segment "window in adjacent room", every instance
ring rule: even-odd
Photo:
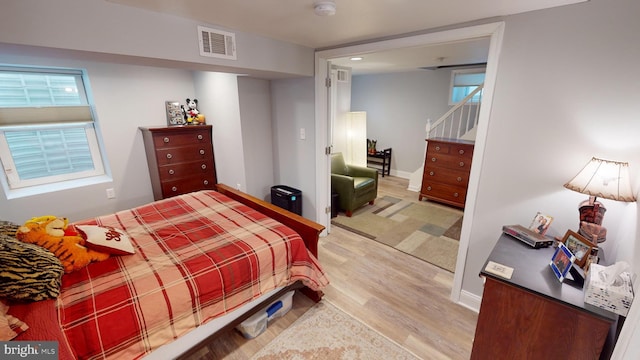
[[[1,181],[8,193],[29,189],[38,193],[60,189],[73,187],[83,184],[96,182],[106,174],[105,160],[89,94],[88,79],[84,70],[74,69],[40,68],[0,66],[0,159],[5,177]]]
[[[465,98],[479,86],[484,83],[485,75],[485,68],[480,69],[475,69],[453,70],[451,77],[450,95],[449,100],[451,105],[458,103]],[[470,101],[472,103],[477,103],[481,100],[482,91],[481,89]]]

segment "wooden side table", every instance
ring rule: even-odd
[[[548,265],[555,249],[551,247],[547,248],[535,249],[507,235],[502,234],[486,262],[492,261],[513,268],[514,272],[511,279],[506,279],[485,271],[486,263],[480,274],[486,281],[472,350],[471,359],[599,359],[609,332],[614,332],[618,315],[584,303],[583,289],[559,282]]]
[[[390,175],[392,148],[388,148],[381,151],[377,151],[372,154],[367,153],[367,166],[369,167],[378,169],[378,171],[381,171],[383,178],[385,175]],[[368,166],[373,165],[375,166]]]

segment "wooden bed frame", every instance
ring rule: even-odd
[[[281,208],[245,193],[223,184],[216,184],[216,190],[221,193],[237,201],[278,221],[296,231],[303,239],[306,246],[313,255],[318,259],[318,242],[320,234],[325,227],[321,225]],[[232,329],[251,316],[276,300],[286,293],[292,290],[299,290],[308,297],[316,302],[320,301],[323,295],[322,291],[314,291],[304,286],[301,282],[297,282],[282,289],[266,299],[253,308],[225,326],[218,331],[212,334],[179,356],[178,359],[185,359],[222,334]]]

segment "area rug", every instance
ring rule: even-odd
[[[251,358],[251,360],[279,360],[283,359],[296,360],[316,359],[321,360],[346,360],[395,359],[399,360],[408,359],[419,359],[398,345],[326,301],[322,301],[311,308]]]
[[[354,212],[351,218],[347,217],[342,214],[332,220],[332,224],[402,251],[451,272],[455,270],[463,211],[432,202],[418,202],[403,200],[389,196],[385,196],[376,200],[374,205],[365,205]]]

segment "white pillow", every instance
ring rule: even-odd
[[[9,307],[0,300],[0,341],[9,341],[25,331],[30,327],[27,324],[7,313]]]
[[[81,232],[86,241],[86,246],[91,249],[101,252],[116,255],[121,255],[134,254],[135,252],[130,237],[121,230],[111,227],[104,227],[92,225],[78,225],[74,227]]]

